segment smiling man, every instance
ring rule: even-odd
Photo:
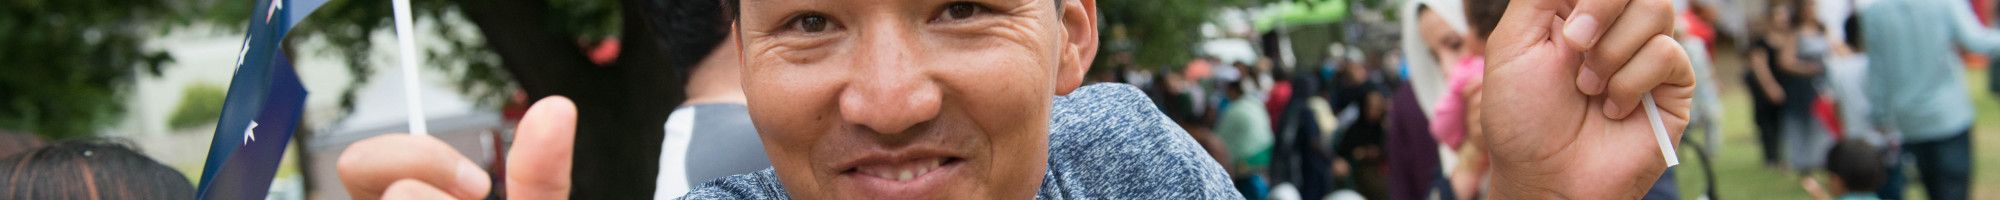
[[[1223,170],[1192,138],[1157,110],[1137,87],[1111,84],[1080,86],[1098,46],[1095,0],[990,0],[968,1],[906,0],[749,0],[740,2],[725,0],[737,11],[736,30],[747,106],[774,168],[720,179],[692,188],[685,199],[952,199],[975,198],[1010,199],[1240,199]],[[489,191],[483,171],[467,165],[433,138],[391,134],[355,143],[341,161],[342,178],[358,198],[450,197],[479,199]],[[518,128],[515,148],[510,150],[506,187],[510,198],[536,199],[567,196],[575,106],[563,98],[547,98],[533,106]]]
[[[774,168],[720,179],[697,186],[684,199],[1240,199],[1220,166],[1174,123],[1156,110],[1143,93],[1130,86],[1110,84],[1080,86],[1098,45],[1095,0],[722,0],[739,5],[735,21],[748,109]],[[1653,14],[1671,10],[1659,0],[1604,0],[1588,1],[1526,0],[1513,3],[1495,34],[1495,55],[1487,67],[1491,93],[1480,107],[1508,112],[1486,112],[1485,122],[1496,137],[1486,139],[1496,161],[1495,198],[1546,199],[1560,197],[1599,199],[1636,196],[1665,168],[1646,154],[1658,152],[1634,144],[1653,144],[1629,115],[1635,108],[1602,105],[1636,105],[1637,93],[1658,92],[1670,127],[1684,126],[1690,81],[1685,58],[1674,44],[1650,42],[1665,31]],[[387,135],[356,142],[339,163],[342,182],[360,199],[476,199],[485,197],[491,184],[484,172],[434,138],[423,136]],[[521,122],[506,168],[508,198],[555,199],[568,196],[576,109],[569,100],[557,96],[536,102]],[[1606,157],[1630,158],[1616,165],[1587,162]],[[1587,59],[1597,74],[1578,73]]]
[[[1097,47],[1094,1],[1008,0],[958,1],[906,0],[871,1],[857,0],[794,1],[780,0],[744,0],[737,21],[745,63],[744,82],[751,113],[767,145],[774,169],[720,180],[689,193],[691,199],[730,198],[873,199],[928,199],[981,197],[1000,199],[1049,198],[1053,199],[1098,198],[1191,199],[1239,198],[1221,168],[1186,134],[1156,110],[1139,89],[1122,85],[1079,86]]]

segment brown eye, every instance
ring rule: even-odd
[[[1452,38],[1447,38],[1445,43],[1448,48],[1456,49],[1461,47],[1463,45],[1463,41],[1460,40],[1462,39]]]
[[[945,7],[942,16],[939,20],[944,21],[952,21],[968,19],[984,12],[984,8],[978,5],[960,2],[950,4]]]
[[[825,17],[814,15],[809,15],[796,18],[792,23],[793,29],[809,33],[824,32],[828,27],[828,23]]]

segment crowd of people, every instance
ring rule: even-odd
[[[1914,166],[1926,197],[1937,199],[1968,199],[1973,117],[1961,55],[1995,56],[2000,35],[1991,28],[1994,0],[1775,0],[1767,1],[1675,0],[1673,37],[1688,53],[1698,80],[1684,148],[1710,155],[1718,153],[1723,109],[1751,109],[1764,164],[1773,170],[1791,173],[1801,187],[1819,199],[1906,198],[1906,168]],[[1269,57],[1239,61],[1208,56],[1189,61],[1188,67],[1143,70],[1123,67],[1093,81],[1139,84],[1167,115],[1182,126],[1227,168],[1238,189],[1250,199],[1366,198],[1371,199],[1477,199],[1490,191],[1491,159],[1482,145],[1482,104],[1486,43],[1506,9],[1507,0],[1411,0],[1401,8],[1401,45],[1386,49],[1368,49],[1337,43],[1330,45],[1324,62],[1286,66]],[[1722,107],[1717,74],[1743,74],[1741,85],[1752,97],[1747,108]],[[1647,193],[1646,199],[1681,199],[1672,168]],[[1718,72],[1712,57],[1732,56],[1743,61],[1741,66],[1722,66],[1742,73]],[[1586,92],[1606,80],[1577,80]],[[1728,48],[1743,55],[1712,55],[1716,48]],[[1828,180],[1813,177],[1824,171]]]

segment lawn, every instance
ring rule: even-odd
[[[1762,165],[1750,108],[1750,98],[1746,90],[1731,81],[1740,80],[1740,76],[1725,72],[1716,76],[1724,87],[1722,99],[1725,110],[1723,122],[1724,136],[1719,155],[1711,155],[1712,167],[1716,172],[1718,199],[1808,199],[1795,174]],[[1993,153],[2000,147],[2000,138],[1990,134],[2000,133],[2000,100],[1996,100],[1993,93],[1986,92],[1987,77],[1982,69],[1973,69],[1966,72],[1966,81],[1977,108],[1978,117],[1973,136],[1975,152],[1973,199],[2000,199],[2000,182],[2000,166],[2000,154]],[[1707,181],[1703,174],[1705,170],[1696,158],[1692,148],[1681,148],[1680,153],[1683,164],[1677,167],[1679,184],[1684,198],[1694,199],[1704,192]],[[1905,196],[1912,199],[1924,199],[1921,187],[1914,179],[1917,174],[1913,171],[1907,171],[1911,184]]]

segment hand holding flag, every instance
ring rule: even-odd
[[[1661,157],[1681,135],[1686,127],[1695,81],[1689,59],[1679,43],[1665,35],[1672,30],[1673,10],[1669,0],[1513,0],[1489,39],[1481,122],[1487,133],[1482,142],[1490,154],[1495,198],[1542,199],[1563,197],[1586,199],[1614,199],[1637,198],[1666,170],[1668,160]],[[1632,117],[1642,106],[1657,109],[1657,117]],[[1648,94],[1656,99],[1649,105],[1641,99]],[[1659,119],[1658,136],[1650,119]]]
[[[443,198],[480,199],[490,194],[491,179],[485,169],[477,166],[454,149],[436,138],[428,136],[401,134],[387,134],[356,142],[348,147],[337,162],[337,170],[349,193],[356,199],[439,199]],[[556,96],[542,99],[532,106],[517,127],[514,142],[507,154],[506,187],[507,197],[519,199],[567,199],[569,192],[576,119],[575,105],[567,98]]]

